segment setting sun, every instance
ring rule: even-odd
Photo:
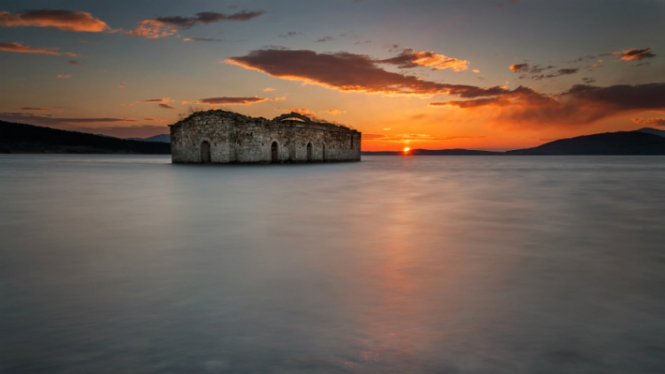
[[[403,150],[404,153],[406,153],[410,151],[410,148],[409,147],[405,147]]]

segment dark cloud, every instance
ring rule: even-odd
[[[596,82],[596,79],[588,77],[584,77],[583,79],[582,77],[582,81],[586,83],[587,84],[591,84]]]
[[[359,91],[373,93],[398,94],[449,94],[467,98],[498,95],[506,92],[506,88],[498,87],[483,88],[475,86],[441,83],[424,80],[415,76],[396,73],[387,71],[378,66],[379,62],[372,60],[369,56],[345,52],[331,53],[319,53],[309,50],[262,49],[253,51],[246,56],[232,57],[224,61],[250,69],[265,72],[271,76],[317,84],[330,88],[348,92]]]
[[[289,31],[289,32],[282,34],[277,35],[282,38],[286,38],[296,36],[301,34],[303,33],[293,31]]]
[[[12,122],[18,122],[46,126],[50,126],[88,123],[106,123],[129,122],[140,122],[140,121],[130,117],[120,118],[97,117],[87,118],[61,118],[53,117],[50,115],[40,115],[32,113],[14,112],[0,112],[0,120]]]
[[[80,62],[73,60],[71,60],[67,62],[70,63],[68,64],[78,67],[82,67],[83,65],[79,63]]]
[[[170,36],[180,30],[188,29],[200,23],[207,24],[223,21],[247,21],[257,17],[265,13],[265,11],[244,11],[229,15],[223,13],[213,12],[200,12],[190,17],[176,16],[162,17],[140,21],[138,27],[134,30],[127,32],[128,35],[144,37],[151,39]]]
[[[182,29],[188,29],[199,23],[208,24],[223,21],[247,21],[257,17],[265,13],[265,11],[250,11],[242,10],[244,11],[229,15],[223,13],[213,12],[203,12],[197,13],[193,16],[189,17],[176,16],[164,17],[159,17],[154,20]]]
[[[549,70],[556,68],[556,67],[551,65],[547,66],[534,65],[532,66],[527,63],[523,63],[519,64],[513,64],[509,66],[509,69],[514,72],[524,73],[518,77],[521,79],[530,79],[539,80],[549,78],[553,78],[558,77],[564,75],[568,75],[577,73],[581,69],[577,68],[565,68],[557,70],[555,73],[543,74],[539,74],[544,71]]]
[[[197,104],[220,105],[248,105],[252,104],[266,101],[270,101],[283,100],[283,98],[262,98],[255,96],[251,97],[222,97],[201,99],[197,101]]]
[[[509,69],[514,72],[526,73],[537,74],[542,73],[543,71],[555,68],[555,66],[550,65],[545,67],[538,65],[534,65],[532,66],[527,63],[522,63],[520,64],[513,64],[509,66]]]
[[[139,102],[144,103],[167,103],[171,101],[169,98],[161,98],[157,99],[152,99],[141,101]]]
[[[433,70],[438,70],[450,68],[456,71],[466,70],[468,67],[468,61],[449,57],[429,51],[424,51],[420,52],[409,48],[404,48],[404,50],[398,55],[389,59],[377,60],[377,62],[392,64],[396,65],[401,69],[412,68],[422,66],[429,67]]]
[[[633,61],[642,60],[648,58],[652,58],[656,56],[655,54],[651,52],[652,48],[648,46],[648,48],[641,49],[633,48],[621,51],[609,53],[609,55],[619,56],[621,60],[628,61]]]
[[[494,97],[463,101],[454,101],[434,103],[429,106],[452,106],[465,109],[482,108],[492,108],[498,110],[497,119],[508,123],[537,125],[541,124],[580,125],[589,124],[605,118],[644,111],[665,111],[665,83],[652,83],[639,85],[618,85],[606,87],[599,87],[588,85],[576,85],[567,91],[557,95],[550,95],[538,93],[532,89],[522,86]]]
[[[111,31],[111,29],[105,22],[93,17],[90,13],[84,12],[64,10],[32,10],[17,14],[11,14],[6,11],[0,11],[0,26],[9,27],[21,27],[25,26],[38,27],[53,27],[64,31],[87,32],[98,32]]]
[[[199,38],[196,37],[192,38],[183,38],[183,41],[189,41],[208,42],[221,42],[225,41],[224,39],[206,38]]]
[[[564,75],[568,75],[577,73],[581,69],[575,68],[567,68],[565,69],[559,69],[556,73],[535,75],[529,77],[525,75],[521,76],[520,75],[520,79],[527,78],[538,80],[549,78],[553,78],[558,77]]]
[[[335,39],[331,36],[326,36],[322,38],[321,38],[315,41],[318,42],[325,42],[334,40]]]
[[[62,112],[62,110],[53,109],[36,107],[23,107],[19,109],[23,111],[32,111],[51,112]]]
[[[168,109],[175,109],[175,107],[174,107],[169,104],[165,103],[162,103],[160,104],[157,105],[161,108]]]
[[[57,56],[65,55],[71,57],[79,57],[75,54],[70,52],[58,52],[59,48],[35,48],[18,43],[0,43],[0,51],[3,51],[19,53],[28,53],[43,54]]]

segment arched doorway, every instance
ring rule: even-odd
[[[307,162],[311,162],[312,160],[312,144],[310,143],[308,143],[306,148],[307,154]]]
[[[326,160],[326,146],[324,142],[322,149],[322,161],[325,162]]]
[[[211,150],[210,143],[207,141],[203,141],[201,144],[201,163],[210,163],[211,161]]]
[[[278,163],[279,161],[279,151],[278,144],[277,142],[273,142],[271,145],[271,162],[274,163]]]

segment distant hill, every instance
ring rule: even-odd
[[[503,153],[499,152],[483,151],[477,150],[455,149],[429,150],[423,149],[414,149],[409,151],[409,155],[426,155],[424,156],[433,155],[450,155],[448,156],[462,155],[466,156],[473,155],[502,155]],[[365,151],[361,153],[364,155],[403,155],[404,153],[400,151],[378,151],[374,152],[370,151]]]
[[[665,137],[665,131],[663,130],[656,129],[646,127],[648,128],[644,128],[634,131],[640,132],[649,133],[651,134],[660,136]]]
[[[170,145],[164,143],[127,140],[110,137],[71,131],[67,131],[29,125],[0,121],[0,153],[119,153],[142,154],[170,154]]]
[[[146,138],[120,139],[107,136],[60,130],[36,126],[0,121],[0,153],[119,153],[142,154],[170,154],[170,134],[164,134]],[[409,151],[410,155],[426,156],[431,155],[465,156],[480,155],[665,155],[665,131],[651,128],[643,128],[639,130],[597,134],[557,140],[532,148],[500,152],[460,149],[448,149],[436,150],[416,149]],[[396,156],[405,154],[399,151],[363,151],[362,155],[387,155]]]
[[[510,151],[505,153],[509,155],[665,155],[665,137],[641,131],[632,131],[628,132],[623,131],[619,132],[596,134],[553,141],[537,147]]]
[[[146,138],[129,138],[126,140],[132,140],[150,142],[157,142],[170,143],[170,134],[162,134],[158,135]]]

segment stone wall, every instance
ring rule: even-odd
[[[220,110],[213,110],[205,112],[198,112],[171,126],[171,150],[173,163],[201,163],[207,161],[207,149],[209,144],[209,158],[211,163],[286,163],[360,161],[361,155],[361,133],[344,127],[327,123],[313,122],[308,118],[295,113],[279,116],[272,120],[245,116],[237,113]],[[273,158],[273,147],[277,148],[275,154]],[[311,151],[307,152],[310,144]]]

